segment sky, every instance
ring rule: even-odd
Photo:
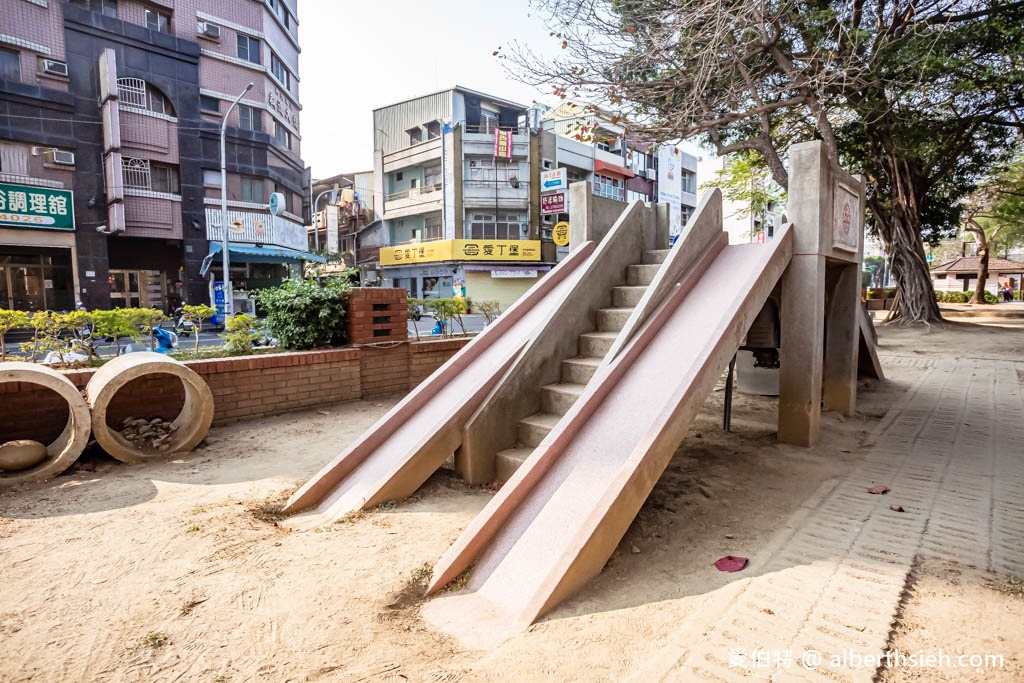
[[[302,154],[315,179],[346,172],[372,170],[372,111],[376,108],[458,85],[527,105],[536,100],[554,104],[553,98],[511,78],[492,52],[517,40],[546,55],[556,47],[541,17],[532,12],[528,0],[449,0],[443,3],[414,0],[299,0],[300,76]]]

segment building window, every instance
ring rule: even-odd
[[[262,120],[260,110],[247,105],[238,105],[240,128],[244,130],[255,131],[262,131]]]
[[[266,199],[263,179],[258,177],[253,177],[243,176],[241,179],[241,197],[242,201],[262,204],[266,203]]]
[[[28,176],[28,152],[27,148],[21,145],[6,143],[0,143],[0,173],[22,176]]]
[[[291,135],[287,128],[279,121],[275,119],[274,122],[274,138],[277,144],[282,147],[290,150],[291,139]]]
[[[176,166],[151,162],[151,187],[152,191],[157,192],[175,194],[180,194],[180,189],[178,169]]]
[[[468,239],[522,240],[521,226],[525,223],[525,219],[521,214],[513,213],[500,214],[496,222],[494,214],[474,213],[470,215]]]
[[[396,172],[395,175],[395,182],[399,182],[403,181],[404,177],[404,173],[402,172]]]
[[[148,8],[145,11],[146,24],[148,29],[165,33],[170,33],[170,15]]]
[[[260,46],[258,40],[244,34],[239,33],[237,36],[237,56],[240,58],[256,64],[261,64],[260,53]]]
[[[274,76],[286,89],[290,89],[289,78],[289,72],[282,61],[275,53],[271,52],[271,71]]]
[[[437,138],[441,136],[441,126],[440,122],[436,121],[432,121],[425,124],[427,132],[427,139],[429,140]]]
[[[117,17],[117,4],[116,0],[71,0],[71,4],[88,10],[96,13],[115,18]]]
[[[204,186],[209,187],[220,187],[221,183],[221,174],[219,170],[214,170],[204,169],[203,176]]]
[[[180,194],[180,188],[178,170],[176,166],[151,162],[145,159],[122,157],[122,174],[125,188],[173,194]]]
[[[282,209],[286,212],[291,212],[292,200],[291,192],[283,186],[275,184],[275,192],[281,194],[284,199]]]
[[[150,111],[170,116],[174,116],[174,111],[173,106],[168,98],[160,91],[147,82],[145,86],[146,100],[146,108]]]
[[[20,53],[13,51],[4,49],[0,49],[0,80],[20,81]]]
[[[422,132],[421,128],[417,126],[406,130],[406,132],[408,135],[410,145],[414,145],[419,144],[422,140]]]
[[[507,182],[520,178],[519,167],[519,162],[506,159],[483,158],[469,160],[467,180],[476,186],[493,186],[498,182]]]
[[[220,109],[220,99],[212,96],[200,95],[200,106],[202,111],[215,112],[219,113]]]
[[[596,195],[620,201],[625,201],[625,185],[623,180],[606,176],[595,174],[593,188],[593,193]]]
[[[682,170],[681,173],[681,186],[683,192],[692,193],[696,192],[695,182],[696,176],[693,172]]]
[[[424,168],[424,190],[429,191],[433,189],[440,188],[443,182],[442,165],[437,165]]]
[[[422,241],[433,241],[443,239],[443,231],[442,220],[440,215],[425,217],[423,232],[421,238]]]

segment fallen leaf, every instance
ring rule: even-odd
[[[735,539],[735,534],[726,534],[725,537],[727,539]]]
[[[891,505],[890,508],[891,511],[903,513],[906,510],[901,506],[895,505]]]
[[[882,495],[891,490],[888,486],[884,485],[878,485],[867,490],[870,494]]]
[[[639,548],[632,544],[631,548],[631,552],[634,554],[640,554],[641,552]]]
[[[327,416],[331,414],[327,411],[321,410],[317,410],[317,413],[321,415]]]
[[[726,572],[736,572],[740,571],[746,567],[748,562],[748,558],[732,556],[725,556],[716,561],[714,565],[719,571]]]

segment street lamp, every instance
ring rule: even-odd
[[[229,240],[226,177],[226,129],[230,113],[238,104],[241,99],[255,86],[251,81],[231,104],[223,117],[220,134],[221,184],[221,216],[222,238],[222,255],[224,302],[224,320],[233,315],[233,297],[231,293],[229,270],[230,261],[228,252]]]

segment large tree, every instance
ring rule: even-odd
[[[764,0],[532,0],[545,15],[561,50],[555,59],[537,57],[529,48],[516,46],[501,55],[524,81],[552,87],[563,98],[619,109],[638,131],[663,141],[702,135],[721,154],[755,149],[766,162],[776,183],[787,189],[786,151],[792,142],[821,138],[832,160],[869,178],[869,217],[889,253],[899,292],[893,318],[929,322],[941,319],[928,272],[923,242],[955,232],[959,226],[959,199],[972,191],[983,169],[1003,160],[1024,127],[1024,2],[1004,0],[822,0],[809,2]]]
[[[963,204],[962,218],[965,232],[971,233],[975,238],[979,260],[976,288],[970,303],[975,304],[985,304],[984,292],[989,276],[989,265],[992,252],[1001,248],[1007,251],[1024,243],[1024,150],[1009,165],[984,182]]]

